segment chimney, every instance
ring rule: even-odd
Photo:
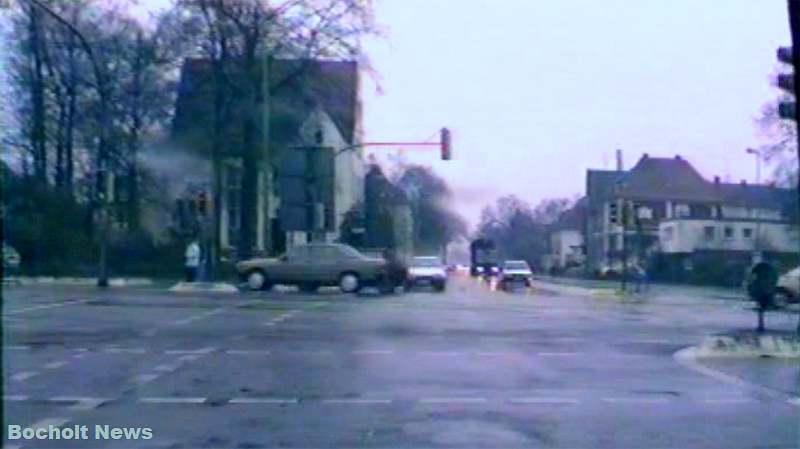
[[[715,185],[719,185],[720,183],[720,177],[718,176],[714,176],[714,183]]]
[[[683,158],[679,155],[675,155],[675,160],[681,161],[682,159]]]
[[[648,153],[644,153],[642,157],[642,159],[647,159],[649,158],[649,154]]]
[[[621,171],[620,172],[624,170],[623,161],[622,150],[617,148],[616,153],[616,167],[617,171]]]
[[[747,183],[745,179],[743,179],[740,181],[740,185],[744,187],[745,186],[747,186]]]

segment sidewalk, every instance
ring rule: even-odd
[[[3,285],[19,286],[42,285],[62,285],[85,286],[97,285],[97,278],[89,277],[63,277],[41,276],[34,277],[22,276],[11,276],[3,278]],[[109,278],[109,285],[113,287],[134,286],[152,286],[154,283],[152,279],[146,278]]]

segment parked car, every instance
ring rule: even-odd
[[[21,262],[21,258],[19,253],[14,248],[7,244],[3,243],[2,247],[3,267],[5,271],[10,272],[14,272],[18,270]]]
[[[777,283],[776,290],[777,295],[787,302],[798,302],[800,299],[800,267],[797,267],[780,276]]]
[[[532,271],[526,261],[522,260],[508,260],[503,263],[499,281],[499,287],[504,290],[508,289],[516,285],[521,284],[527,287],[531,287],[532,275]]]
[[[431,286],[437,291],[441,292],[446,289],[447,279],[447,274],[446,269],[439,257],[433,256],[416,256],[412,260],[409,267],[405,287],[407,291],[416,286]]]
[[[303,292],[313,292],[322,286],[338,286],[344,293],[354,293],[366,286],[376,286],[381,293],[389,293],[402,284],[406,274],[406,269],[395,261],[376,257],[367,257],[349,245],[330,243],[313,243],[293,247],[280,257],[274,258],[254,258],[237,263],[236,268],[241,280],[252,290],[266,290],[277,284],[292,285],[298,286]]]

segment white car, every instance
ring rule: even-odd
[[[447,277],[446,269],[439,257],[433,256],[420,256],[412,258],[408,268],[405,286],[406,290],[409,290],[416,286],[431,286],[437,291],[443,291],[446,289]]]
[[[784,274],[779,277],[776,288],[778,295],[784,297],[787,302],[797,302],[800,297],[800,267],[797,267]]]
[[[516,284],[522,284],[526,287],[530,287],[533,273],[526,261],[522,260],[506,260],[503,265],[499,285],[501,289],[506,289]]]

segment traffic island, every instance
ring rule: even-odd
[[[759,332],[747,330],[732,332],[705,337],[699,346],[694,349],[694,356],[698,358],[709,357],[763,357],[786,358],[800,358],[800,338],[796,333],[788,331],[771,331]]]
[[[239,290],[234,285],[226,283],[216,282],[179,282],[169,289],[170,292],[189,293],[208,292],[219,293],[237,293]]]

